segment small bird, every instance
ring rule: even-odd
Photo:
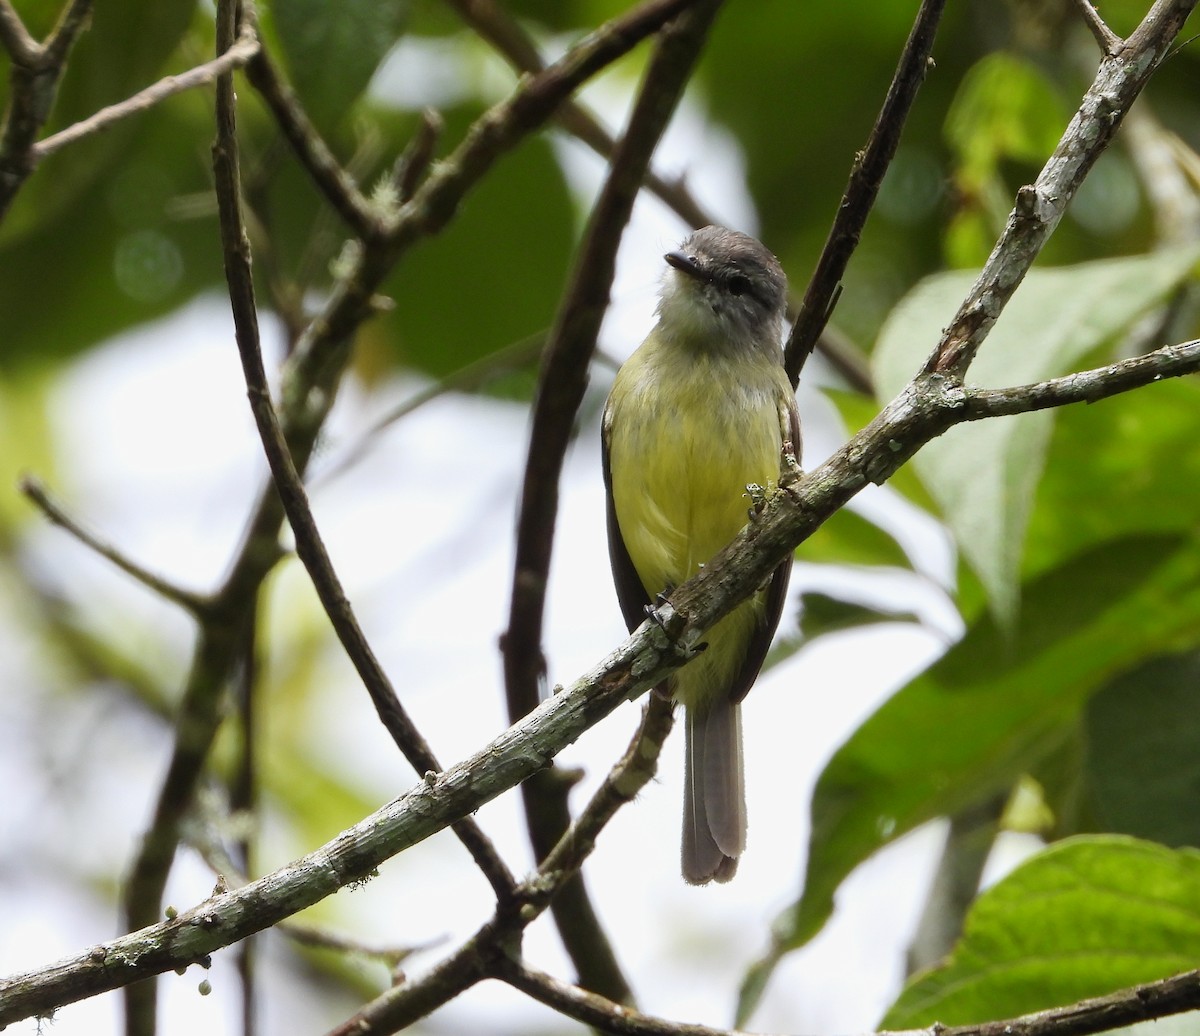
[[[617,375],[603,414],[602,432],[609,552],[619,604],[630,632],[645,621],[649,604],[695,574],[748,523],[753,496],[777,484],[786,457],[799,463],[800,431],[794,392],[782,365],[781,339],[786,302],[786,278],[777,258],[754,237],[711,225],[693,233],[669,254],[654,328]],[[747,836],[739,704],[755,682],[781,614],[791,568],[790,558],[778,567],[766,585],[710,629],[705,650],[668,679],[665,690],[686,709],[686,759],[681,872],[688,883],[727,882],[734,876]]]

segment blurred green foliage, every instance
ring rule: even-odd
[[[1050,415],[997,420],[938,441],[892,483],[947,526],[963,562],[954,597],[968,629],[962,641],[879,709],[833,756],[816,790],[805,890],[782,919],[773,953],[746,981],[741,1015],[749,1013],[781,955],[811,939],[829,916],[839,884],[868,855],[925,820],[950,814],[1035,774],[1053,820],[1048,836],[1109,831],[1196,846],[1196,653],[1200,648],[1200,451],[1196,450],[1200,387],[1194,378]],[[847,279],[834,322],[873,363],[879,399],[844,391],[836,401],[848,426],[861,427],[927,354],[993,243],[1018,187],[1036,175],[1096,68],[1095,47],[1065,0],[1041,4],[951,3],[929,74]],[[46,388],[68,360],[223,283],[209,170],[211,93],[196,90],[53,155],[32,175],[0,231],[0,453],[51,470],[55,454],[44,412]],[[737,142],[767,243],[782,257],[798,289],[818,256],[856,150],[864,143],[917,6],[912,0],[833,5],[757,0],[727,5],[702,62],[691,99]],[[364,381],[397,368],[445,377],[549,326],[583,221],[549,134],[540,134],[503,159],[442,235],[415,248],[384,286],[396,305],[360,332],[358,363]],[[446,123],[437,154],[447,154],[481,112],[515,82],[444,6],[431,0],[276,0],[262,9],[266,37],[330,145],[368,192],[402,151],[425,104],[437,107]],[[1118,141],[1064,220],[1037,270],[989,340],[972,376],[998,386],[1032,380],[1196,333],[1195,248],[1160,252],[1146,167]],[[980,900],[964,948],[939,976],[917,980],[885,1020],[893,1026],[996,1017],[1147,974],[1110,970],[1098,954],[1084,975],[1070,939],[1113,923],[1099,903],[1062,894],[1052,921],[1028,917],[1024,901],[1055,863],[1121,886],[1124,928],[1151,941],[1163,916],[1196,893],[1193,856],[1110,837],[1056,847]],[[248,85],[241,81],[244,178],[262,301],[294,318],[332,288],[335,262],[348,236],[299,168]],[[210,9],[186,0],[127,0],[98,6],[62,84],[48,133],[212,54]],[[267,761],[268,796],[307,843],[367,808],[360,793],[328,770],[304,770],[283,750]],[[1194,44],[1169,60],[1143,102],[1192,194],[1200,124]],[[801,548],[805,560],[827,564],[917,568],[890,533],[847,511]],[[558,48],[629,5],[615,0],[515,0],[505,6],[536,39]],[[981,935],[1006,923],[1028,936],[1015,953],[1041,959],[1036,993],[983,978],[998,958],[978,950]],[[804,630],[809,639],[894,616],[852,601],[812,596]],[[275,690],[302,704],[315,685],[314,664],[273,672]],[[46,33],[60,5],[55,0],[16,0],[34,33]],[[1116,0],[1103,8],[1118,33],[1134,26],[1147,4]],[[0,494],[0,541],[9,553],[24,511]],[[1143,901],[1136,878],[1185,869],[1186,882],[1158,881]],[[624,61],[618,76],[631,85],[646,48]],[[969,1006],[945,992],[956,983],[971,991]],[[529,393],[532,379],[508,378],[507,390]],[[284,743],[303,755],[298,729],[287,729]],[[317,652],[306,628],[304,661]]]

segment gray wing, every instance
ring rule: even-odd
[[[749,643],[746,656],[737,678],[730,689],[730,701],[739,702],[748,694],[760,671],[780,620],[794,560],[789,556],[776,569],[769,582],[763,618]],[[783,442],[791,444],[791,456],[798,464],[801,456],[801,437],[798,408],[794,396],[789,394],[786,406],[781,409],[780,417]]]

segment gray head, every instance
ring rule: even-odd
[[[664,256],[671,269],[666,275],[658,308],[660,333],[683,340],[698,347],[759,348],[778,352],[786,303],[787,279],[776,257],[758,241],[744,233],[710,225],[691,234],[677,249]]]

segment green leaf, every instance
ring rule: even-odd
[[[1026,574],[1046,569],[1069,555],[1109,539],[1145,532],[1185,532],[1200,526],[1200,450],[1196,449],[1196,416],[1200,411],[1200,379],[1173,379],[1093,404],[1060,410],[1030,526],[1023,567]]]
[[[807,643],[826,633],[878,623],[891,622],[919,623],[919,617],[913,612],[889,611],[856,601],[849,601],[818,592],[806,592],[801,595],[802,614],[800,619],[801,641]]]
[[[947,141],[956,153],[960,164],[959,175],[971,186],[980,185],[997,176],[1001,160],[1006,158],[1039,164],[1054,150],[1070,116],[1053,85],[1038,67],[1012,53],[1003,51],[986,55],[968,71],[946,116],[945,133]]]
[[[164,73],[188,31],[196,4],[191,0],[164,3],[159,0],[126,0],[98,8],[72,51],[43,137],[73,124],[151,84]],[[130,139],[137,133],[144,116],[134,116],[120,122],[103,133],[89,136],[46,160],[23,187],[0,229],[0,242],[7,245],[23,235],[54,220],[89,187],[103,181],[114,162],[126,158]],[[21,10],[34,32],[43,37],[63,5],[41,0]],[[7,75],[0,77],[0,111],[7,106],[9,88]],[[70,252],[63,240],[74,243],[74,223],[58,239],[60,253]],[[184,58],[170,63],[171,72],[187,67]],[[0,256],[0,269],[14,265]]]
[[[365,90],[380,63],[403,33],[408,21],[410,0],[343,0],[335,4],[324,0],[277,0],[270,7],[274,27],[288,67],[289,76],[308,113],[319,127],[329,129],[336,125]]]
[[[1200,751],[1200,652],[1157,658],[1114,679],[1089,701],[1083,719],[1085,752],[1083,770],[1095,819],[1103,830],[1128,834],[1176,846],[1200,846]]]
[[[886,1029],[981,1023],[1068,1004],[1192,969],[1200,952],[1200,852],[1178,851],[1120,836],[1074,838],[1049,847],[981,896],[966,918],[963,938],[944,965],[914,978],[879,1024]]]
[[[1104,544],[1049,572],[1028,587],[1020,620],[1011,632],[985,614],[953,649],[879,708],[836,753],[820,776],[813,798],[809,855],[802,897],[778,922],[775,947],[743,989],[743,1009],[751,1009],[753,987],[760,987],[782,954],[809,941],[830,917],[835,890],[852,869],[882,846],[933,817],[949,814],[1009,786],[1073,728],[1085,699],[1106,679],[1144,657],[1200,635],[1200,546],[1193,537],[1148,536]]]
[[[1070,371],[1079,359],[1121,334],[1192,272],[1200,250],[1187,248],[1127,259],[1107,260],[1054,269],[1031,271],[1015,294],[970,370],[971,383],[988,387],[1002,387],[1037,381]],[[1023,542],[1053,426],[1053,410],[957,426],[922,449],[914,461],[916,470],[940,507],[964,557],[986,589],[990,609],[1004,623],[1012,623],[1018,607],[1018,582]],[[900,303],[884,327],[873,359],[878,393],[886,399],[898,392],[924,362],[975,279],[973,274],[955,272],[925,279]]]
[[[911,569],[910,559],[901,546],[890,533],[850,508],[843,508],[824,523],[798,549],[797,558],[804,561],[875,566],[889,566]]]
[[[388,335],[395,357],[436,377],[446,375],[551,326],[572,256],[574,209],[562,171],[546,138],[538,136],[504,157],[479,185],[443,232],[417,246],[385,284],[385,292],[395,298],[395,309],[375,324],[375,333]],[[457,140],[478,109],[447,114],[447,140]]]

